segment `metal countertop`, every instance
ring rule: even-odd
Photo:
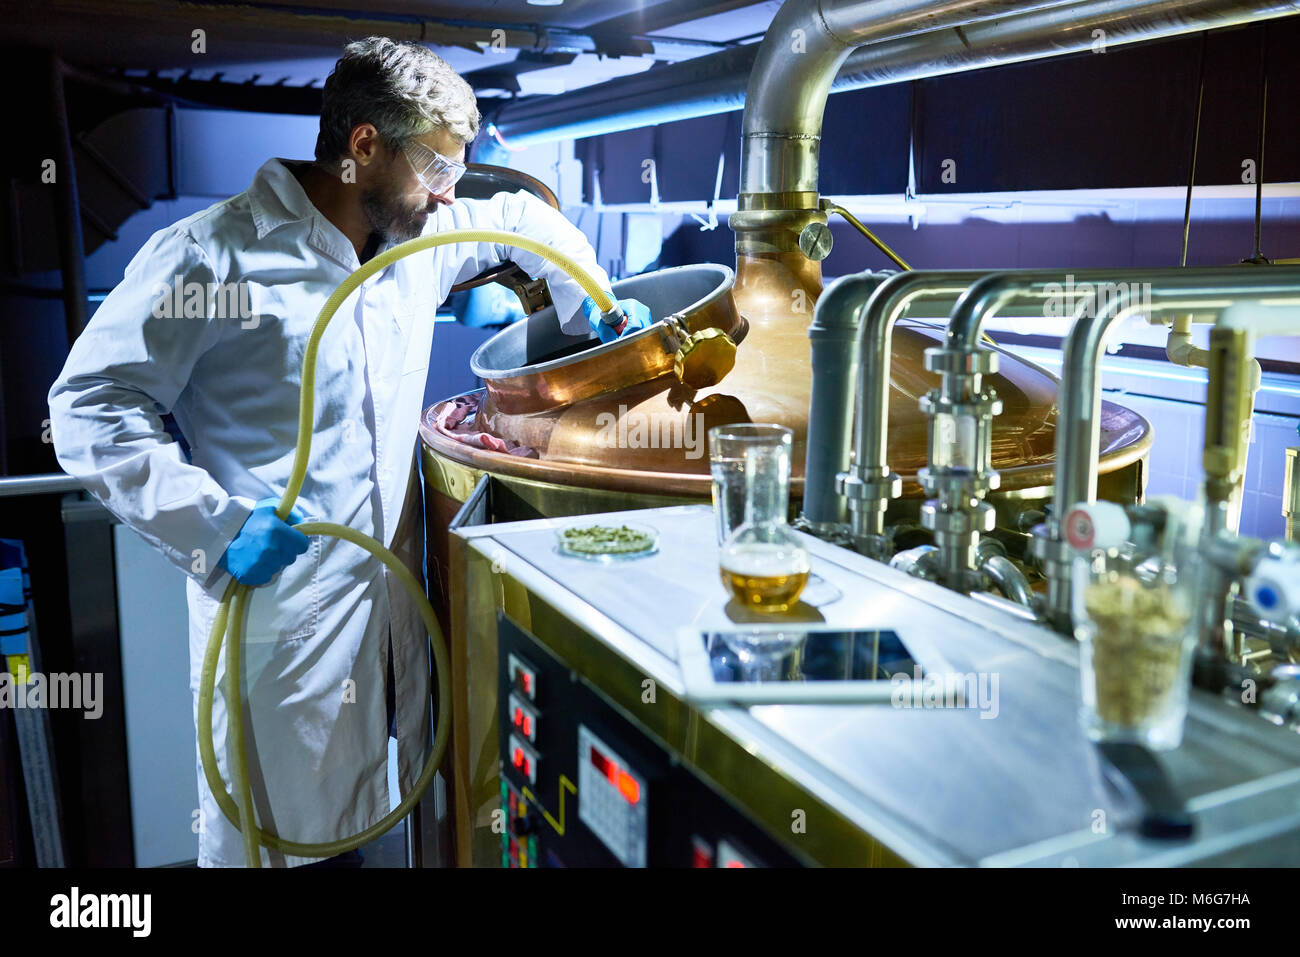
[[[1135,806],[1104,778],[1097,754],[1078,728],[1077,648],[1069,640],[989,606],[805,535],[813,571],[843,595],[815,609],[830,625],[893,628],[902,635],[924,631],[955,672],[997,676],[996,715],[991,701],[963,709],[847,705],[702,708],[709,719],[914,864],[1081,865],[1300,862],[1300,735],[1268,724],[1254,714],[1194,689],[1184,744],[1161,758],[1178,793],[1190,799],[1199,829],[1195,841],[1151,842],[1133,833]],[[578,519],[552,519],[466,529],[462,532],[476,550],[519,571],[517,558],[532,568],[529,587],[575,621],[606,619],[617,626],[596,630],[597,638],[679,694],[675,631],[681,626],[734,628],[736,609],[719,578],[713,512],[707,505],[583,516],[582,523],[629,521],[652,525],[659,531],[659,551],[648,558],[604,564],[560,555],[554,531]]]

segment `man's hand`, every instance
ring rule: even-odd
[[[591,297],[587,297],[582,304],[582,310],[592,331],[596,333],[602,343],[606,343],[637,330],[646,328],[652,324],[653,320],[649,309],[646,305],[635,299],[625,299],[617,300],[617,307],[627,316],[622,328],[617,328],[603,321],[600,309]]]
[[[274,514],[279,503],[279,498],[269,498],[258,501],[253,511],[219,561],[219,565],[243,584],[251,586],[265,585],[309,548],[309,539],[291,526],[304,520],[303,515],[295,508],[291,510],[288,524]]]

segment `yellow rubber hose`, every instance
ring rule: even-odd
[[[241,831],[247,865],[260,867],[259,845],[280,853],[304,857],[332,857],[371,842],[406,817],[425,792],[442,761],[449,736],[450,712],[449,664],[441,630],[430,604],[416,577],[383,544],[347,526],[311,520],[294,526],[305,535],[330,535],[358,545],[385,564],[411,594],[431,640],[438,693],[434,746],[414,787],[391,813],[356,835],[329,842],[309,843],[290,841],[258,826],[254,817],[244,741],[241,654],[248,595],[252,588],[231,578],[215,615],[202,666],[198,715],[198,745],[205,778],[224,816]],[[362,282],[400,258],[441,245],[462,242],[488,242],[523,249],[546,259],[570,275],[605,313],[616,307],[614,301],[577,262],[537,240],[507,231],[469,229],[435,234],[404,242],[370,260],[341,283],[323,306],[308,339],[303,361],[298,436],[290,478],[275,514],[286,520],[304,484],[311,447],[317,350],[324,331],[341,304]],[[232,797],[219,773],[212,731],[212,712],[220,650],[228,637],[224,694],[226,702],[231,775],[236,797]]]

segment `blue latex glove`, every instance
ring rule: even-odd
[[[305,520],[297,508],[291,509],[288,524],[274,514],[280,498],[267,498],[256,503],[253,511],[218,562],[219,566],[245,585],[258,586],[267,584],[282,570],[309,548],[309,538],[291,526]]]
[[[617,300],[617,305],[628,318],[621,334],[626,335],[634,331],[649,327],[653,322],[649,308],[638,300],[628,299]],[[590,327],[597,335],[603,344],[619,338],[620,334],[615,328],[602,321],[600,309],[591,297],[587,297],[583,302],[581,307]]]

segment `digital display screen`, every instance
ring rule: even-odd
[[[792,629],[788,632],[742,630],[704,633],[703,639],[714,681],[720,683],[791,681],[887,681],[897,675],[913,678],[924,677],[925,673],[899,634],[894,630],[880,629],[807,631]]]

